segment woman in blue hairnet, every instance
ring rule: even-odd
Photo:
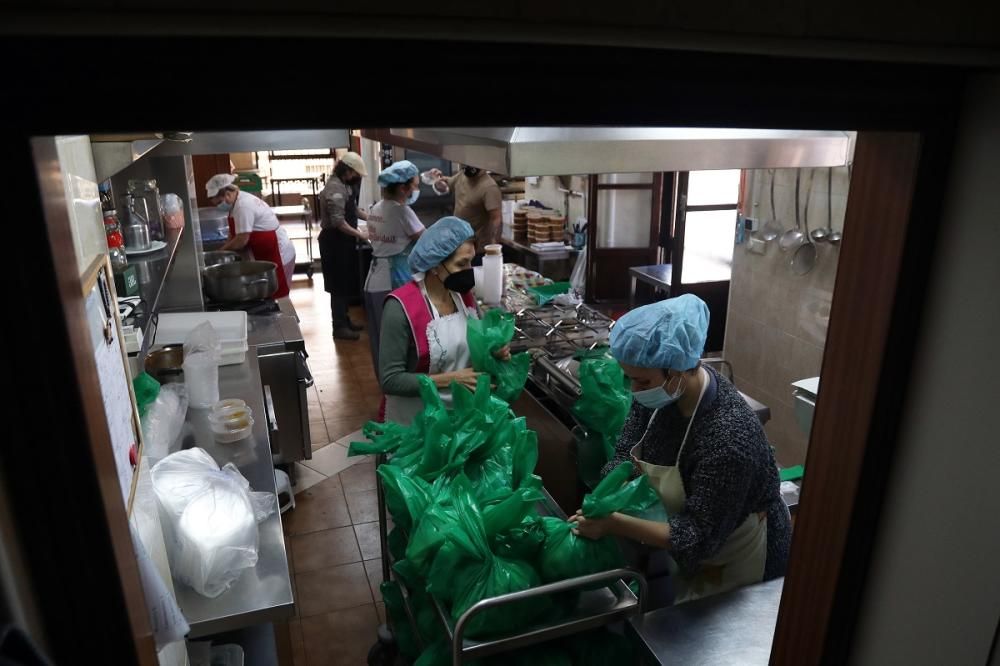
[[[471,290],[476,285],[471,263],[476,251],[474,230],[465,220],[451,216],[440,219],[421,234],[411,251],[408,260],[413,276],[409,283],[393,291],[385,301],[380,339],[379,375],[385,399],[385,420],[408,425],[424,406],[419,396],[419,374],[428,375],[441,391],[442,400],[450,402],[449,386],[453,381],[474,389],[479,375],[470,366],[470,354],[467,342],[466,323],[469,318],[479,318]],[[509,347],[494,352],[497,359],[510,360]]]
[[[367,223],[369,239],[373,249],[372,260],[364,288],[365,305],[373,364],[377,372],[379,367],[379,338],[384,300],[391,291],[406,284],[411,277],[408,261],[409,252],[414,242],[424,230],[424,226],[410,206],[415,203],[420,193],[419,169],[410,161],[403,160],[392,164],[380,173],[377,180],[382,190],[382,198],[369,212]]]
[[[603,519],[585,519],[579,512],[573,518],[577,533],[588,538],[616,535],[653,547],[667,550],[673,562],[675,604],[785,575],[790,539],[790,517],[779,491],[778,471],[762,425],[735,387],[717,372],[699,363],[708,331],[709,312],[705,303],[694,295],[685,295],[631,310],[616,323],[610,336],[611,350],[631,382],[635,401],[604,474],[629,459],[645,474],[662,499],[669,518],[666,522],[647,520],[617,513]]]

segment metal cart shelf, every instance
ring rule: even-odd
[[[451,643],[453,666],[459,666],[468,660],[510,651],[601,627],[627,619],[642,612],[647,593],[647,584],[644,576],[635,569],[620,568],[551,583],[521,591],[484,599],[472,606],[455,623],[444,605],[431,595],[431,599]],[[567,616],[559,617],[507,636],[498,636],[480,640],[464,638],[465,628],[476,615],[488,609],[519,602],[526,599],[580,590],[580,598],[574,610]],[[391,559],[387,546],[387,530],[385,498],[381,478],[376,475],[380,536],[382,551],[383,580],[388,582],[392,578]],[[565,515],[544,488],[545,500],[538,502],[539,514],[566,519]],[[415,636],[422,647],[426,647],[426,643],[420,635],[410,606],[406,587],[400,583],[406,613]],[[623,580],[634,580],[638,587],[637,596]],[[385,455],[378,455],[376,465],[386,462]],[[596,589],[590,589],[596,585],[604,585]]]
[[[305,241],[307,261],[299,261],[296,256],[295,272],[305,272],[311,280],[315,271],[314,234],[316,225],[318,221],[316,208],[313,202],[317,202],[318,185],[319,179],[315,177],[272,179],[273,197],[273,210],[289,233],[289,237],[293,242],[297,240]],[[282,205],[281,183],[308,183],[310,188],[312,199],[308,198],[300,193],[295,194],[301,198],[301,203],[297,205]],[[302,222],[285,223],[284,219],[299,218]]]

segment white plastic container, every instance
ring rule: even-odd
[[[209,321],[218,333],[221,343],[222,355],[218,365],[231,365],[245,362],[248,346],[248,326],[247,313],[242,311],[224,312],[163,313],[159,315],[154,344],[158,345],[183,344],[192,330],[203,322]]]
[[[503,283],[503,267],[502,246],[498,244],[485,245],[486,254],[483,258],[482,273],[483,289],[477,291],[485,303],[491,305],[499,305],[501,300]]]

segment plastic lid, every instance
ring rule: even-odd
[[[484,247],[486,255],[498,255],[502,254],[502,245],[498,244],[491,244]]]

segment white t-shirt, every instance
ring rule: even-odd
[[[285,229],[281,227],[278,219],[271,208],[267,203],[250,193],[241,192],[237,197],[231,213],[234,220],[236,234],[257,232],[276,231],[280,256],[283,264],[287,264],[293,261],[295,257],[295,249]]]
[[[392,200],[382,199],[370,211],[367,223],[369,238],[373,248],[373,257],[388,257],[402,252],[410,242],[410,236],[423,230],[424,226],[410,207]]]
[[[392,200],[383,199],[374,206],[369,213],[367,224],[369,239],[373,248],[373,257],[384,259],[373,261],[365,287],[367,291],[374,292],[391,291],[390,263],[386,259],[403,251],[411,242],[410,236],[423,230],[424,226],[410,207]]]

